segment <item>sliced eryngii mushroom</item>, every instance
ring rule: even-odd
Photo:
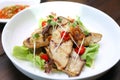
[[[70,57],[69,61],[66,67],[63,71],[67,73],[70,77],[77,76],[81,73],[82,70],[84,65],[85,65],[85,61],[83,59],[82,61],[79,55],[78,57],[78,54],[73,50]]]
[[[59,70],[63,70],[66,66],[69,60],[69,57],[71,53],[73,44],[71,40],[69,40],[65,42],[60,43],[60,42],[62,38],[61,39],[60,35],[56,35],[58,36],[52,36],[50,43],[49,47],[50,45],[50,49],[52,56],[53,60],[54,60],[56,65]],[[60,34],[59,29],[57,29],[55,33],[51,34],[53,35],[56,34]]]
[[[30,37],[23,41],[23,45],[29,48],[34,48],[34,40],[36,44],[36,48],[41,48],[39,47],[47,46],[48,45],[50,40],[50,36],[48,36],[45,40],[44,38],[42,34],[41,35],[41,31],[42,30],[38,29],[34,31]],[[34,39],[33,36],[34,34],[38,34],[40,36],[38,38]]]

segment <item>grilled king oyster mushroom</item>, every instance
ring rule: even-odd
[[[36,29],[32,34],[30,37],[23,41],[24,46],[28,47],[29,48],[34,48],[34,40],[33,36],[34,34],[38,34],[39,36],[39,37],[35,39],[36,44],[36,48],[45,47],[43,46],[48,46],[51,38],[51,33],[52,35],[51,30],[52,26],[51,25],[47,25],[45,28],[41,29]]]

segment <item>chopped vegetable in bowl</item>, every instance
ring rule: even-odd
[[[28,7],[30,5],[11,5],[13,6],[8,6],[3,8],[3,9],[0,10],[0,19],[9,19],[17,13],[22,10]]]
[[[91,67],[95,59],[98,52],[100,46],[98,43],[101,39],[103,34],[91,32],[84,26],[80,20],[79,16],[75,19],[69,18],[71,17],[66,18],[62,16],[58,16],[54,13],[53,13],[44,18],[40,19],[40,27],[33,32],[30,37],[29,37],[23,41],[23,46],[15,46],[13,50],[13,56],[14,56],[19,59],[31,61],[33,63],[41,69],[45,70],[46,73],[51,73],[55,70],[64,72],[70,76],[70,77],[79,76],[82,70],[85,65],[89,67]]]

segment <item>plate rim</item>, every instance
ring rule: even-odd
[[[71,3],[74,4],[74,3],[76,4],[76,3],[79,5],[82,5],[92,9],[91,8],[96,10],[102,13],[102,14],[104,14],[104,16],[106,16],[114,22],[114,24],[116,24],[117,26],[116,29],[119,29],[120,30],[119,25],[115,21],[114,19],[112,19],[112,17],[108,16],[109,15],[100,10],[91,6],[85,4],[87,4],[77,3],[77,2],[70,2],[70,1],[51,1],[51,2],[45,2],[45,3],[41,3],[41,4],[39,4],[39,6],[45,4],[46,5],[46,4],[56,3],[57,2],[57,3]],[[86,78],[92,77],[104,72],[110,69],[112,67],[119,61],[119,59],[110,68],[104,71],[100,72],[98,74],[90,76],[84,78],[81,78],[81,79],[85,79]],[[14,64],[18,66],[18,64],[16,63],[16,61],[12,60],[12,58],[10,56],[7,55],[10,58],[10,60],[12,60],[13,64]],[[39,77],[43,77],[43,78],[58,79],[58,78],[43,77],[43,76],[39,76]],[[79,77],[74,77],[74,78],[66,78],[66,79],[79,79]],[[2,44],[5,45],[3,44],[3,36],[5,35],[3,34],[4,33],[4,29],[2,34]],[[20,13],[22,13],[23,11],[22,11],[16,15],[13,18],[20,14]],[[27,71],[28,73],[35,75],[35,76],[38,76],[38,75],[36,75]],[[29,7],[28,9],[25,9],[28,10],[28,9],[32,9],[32,7]],[[9,24],[9,22],[6,24],[6,27]],[[20,67],[21,69],[23,69]],[[62,77],[61,79],[63,79]],[[33,6],[36,7],[36,6]],[[5,52],[6,52],[6,49]],[[25,11],[25,10],[24,10]],[[4,47],[4,46],[3,46]],[[5,49],[5,48],[4,48]],[[7,54],[7,53],[6,53]],[[25,70],[26,71],[26,70]]]

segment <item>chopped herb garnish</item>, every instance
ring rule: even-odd
[[[54,17],[51,15],[49,15],[49,18],[53,19]]]
[[[74,27],[76,27],[78,24],[77,20],[76,22],[75,20],[72,25]]]
[[[69,27],[71,24],[71,22],[69,20],[68,23]]]
[[[39,36],[39,34],[37,33],[32,35],[33,39],[37,39]]]
[[[50,24],[52,20],[50,18],[49,20],[48,18],[47,23]]]
[[[80,17],[77,17],[77,21],[80,26],[84,26],[82,22],[80,21]]]
[[[48,18],[47,23],[53,26],[56,26],[58,24],[56,22],[50,19],[49,20]]]
[[[58,19],[58,23],[61,23],[62,19],[60,17],[56,18]]]
[[[87,31],[84,31],[84,34],[87,36],[91,33]]]
[[[54,21],[50,21],[52,22],[50,23],[52,26],[56,26],[58,24]]]

